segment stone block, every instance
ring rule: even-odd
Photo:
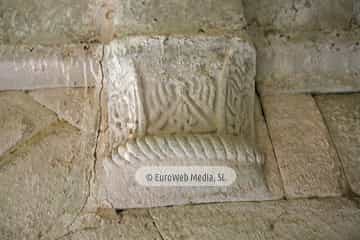
[[[339,29],[348,28],[351,19],[353,4],[353,0],[300,0],[296,1],[288,0],[277,0],[273,1],[263,0],[244,0],[244,10],[248,23],[264,29],[282,31],[286,32],[293,31],[309,31],[329,29]]]
[[[0,42],[3,44],[52,44],[79,43],[79,41],[96,39],[97,31],[95,23],[94,23],[97,10],[96,0],[78,0],[75,2],[71,0],[44,0],[40,1],[32,0],[23,1],[19,0],[2,0],[0,7]]]
[[[165,34],[176,33],[180,34],[204,32],[220,32],[225,31],[230,32],[240,30],[246,25],[246,20],[243,11],[242,2],[237,0],[225,0],[221,1],[213,0],[200,0],[196,1],[188,0],[181,0],[183,1],[173,0],[160,1],[154,0],[146,0],[144,1],[117,1],[113,3],[114,11],[113,15],[114,21],[114,30],[117,35],[153,34]]]
[[[358,63],[360,59],[359,33],[355,32],[310,33],[292,34],[274,34],[268,35],[263,41],[259,37],[256,42],[258,58],[257,67],[257,87],[261,94],[296,93],[319,92],[351,92],[360,90],[360,68]]]
[[[128,211],[115,211],[115,209],[97,209],[96,213],[82,215],[77,220],[69,229],[69,231],[61,235],[53,235],[51,239],[78,240],[116,240],[127,240],[131,239],[154,240],[163,240],[152,218],[147,210],[139,209]]]
[[[343,165],[348,182],[352,191],[360,196],[360,94],[348,94],[346,95],[322,95],[315,97],[327,125]]]
[[[0,92],[0,156],[17,145],[25,141],[35,135],[44,128],[57,121],[56,115],[50,111],[45,109],[34,101],[31,97],[21,92]]]
[[[85,136],[72,126],[63,122],[59,122],[52,125],[33,137],[25,144],[17,146],[16,150],[6,154],[0,158],[0,223],[0,235],[2,239],[37,239],[41,238],[55,239],[48,236],[55,232],[66,232],[68,227],[77,217],[87,200],[89,189],[88,179],[93,162],[93,145]],[[33,112],[32,116],[40,113]]]
[[[220,239],[248,239],[252,240],[265,239],[300,239],[309,240],[313,239],[326,240],[334,240],[339,239],[350,240],[360,238],[359,225],[360,227],[360,211],[353,202],[345,199],[325,199],[321,200],[299,200],[253,203],[235,203],[189,206],[182,206],[170,208],[159,208],[150,210],[156,224],[164,239],[207,239],[211,240]]]
[[[60,119],[64,120],[83,131],[93,133],[97,130],[96,126],[99,107],[98,98],[95,88],[54,88],[52,89],[43,89],[30,91],[29,94],[38,102],[42,105],[45,106],[55,112]]]
[[[103,161],[103,174],[100,178],[106,193],[104,202],[115,208],[125,208],[144,207],[201,202],[269,199],[270,195],[265,183],[263,173],[263,162],[254,151],[254,98],[255,54],[254,48],[246,40],[238,38],[210,37],[199,36],[190,38],[182,37],[132,37],[112,43],[105,50],[104,66],[105,82],[108,98],[108,125],[109,139],[108,160]],[[235,183],[228,187],[177,187],[155,188],[141,186],[135,180],[135,174],[138,169],[145,166],[224,166],[233,168],[238,176]]]
[[[0,70],[2,73],[0,77],[0,90],[18,90],[44,88],[67,87],[88,87],[93,86],[101,80],[101,72],[100,61],[102,54],[102,46],[98,45],[68,45],[47,47],[38,45],[30,46],[0,45]]]
[[[285,193],[288,198],[321,197],[338,196],[342,194],[344,185],[344,180],[341,171],[341,166],[335,148],[332,144],[329,134],[314,100],[311,96],[305,95],[279,95],[277,96],[266,96],[262,98],[267,123],[282,177],[284,183]]]

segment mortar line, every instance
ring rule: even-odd
[[[281,185],[282,185],[281,188],[283,192],[284,196],[285,201],[286,200],[288,199],[287,194],[287,193],[285,190],[285,185],[282,172],[280,168],[279,163],[278,157],[276,153],[275,148],[270,130],[269,126],[264,109],[263,105],[263,101],[260,95],[258,94],[256,94],[258,98],[261,112],[265,123],[267,132],[272,148],[273,155],[274,155],[277,166],[278,172],[279,170]]]

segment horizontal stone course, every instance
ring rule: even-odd
[[[339,239],[350,240],[360,238],[359,225],[360,227],[360,211],[353,202],[345,199],[325,199],[323,200],[298,200],[255,203],[236,203],[173,207],[169,208],[159,208],[150,210],[156,224],[164,239],[250,239],[305,239],[334,240]]]
[[[0,70],[2,73],[0,77],[0,90],[19,90],[45,88],[66,87],[90,87],[101,81],[101,71],[99,62],[102,56],[102,45],[77,45],[48,46],[40,45],[0,45]]]
[[[344,32],[340,31],[327,33],[323,32],[313,33],[282,34],[278,33],[265,36],[258,36],[254,38],[257,49],[257,88],[262,95],[285,93],[289,94],[296,93],[323,92],[351,92],[360,90],[360,68],[358,63],[360,60],[360,51],[359,34],[357,31],[351,32]]]
[[[71,0],[44,0],[40,2],[35,0],[29,0],[24,3],[20,0],[4,0],[0,6],[0,44],[63,44],[87,42],[108,42],[114,38],[128,35],[184,33],[194,34],[208,32],[227,32],[240,30],[247,24],[243,11],[242,2],[237,0],[224,0],[220,2],[216,0],[200,0],[196,1],[188,0],[146,0],[142,1],[114,0],[79,0],[75,3]]]
[[[296,1],[286,0],[277,0],[273,1],[263,0],[243,0],[245,14],[249,24],[259,28],[274,30],[278,30],[286,32],[291,31],[309,31],[329,29],[340,29],[349,28],[351,19],[352,17],[353,5],[356,1],[350,0],[303,0]]]
[[[164,0],[160,1],[156,0],[146,0],[144,1],[118,1],[114,3],[114,26],[116,35],[125,35],[129,34],[134,35],[153,33],[154,34],[187,33],[220,32],[225,31],[229,32],[241,30],[246,24],[246,20],[244,15],[241,1],[235,0],[222,0],[221,2],[216,0],[199,0],[195,1],[191,0]]]
[[[76,43],[85,40],[97,39],[98,30],[95,21],[97,12],[99,7],[96,0],[79,0],[75,1],[71,0],[29,0],[25,1],[19,0],[2,0],[0,7],[0,43],[5,44],[53,44]]]

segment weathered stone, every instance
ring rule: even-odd
[[[115,37],[138,34],[198,33],[209,32],[231,32],[240,30],[247,24],[243,12],[242,2],[237,0],[224,0],[220,2],[215,0],[201,0],[197,1],[185,0],[180,1],[174,0],[159,1],[155,0],[138,1],[112,0],[80,0],[75,3],[71,0],[43,0],[39,2],[35,0],[29,0],[25,3],[19,0],[3,0],[0,6],[0,43],[5,44],[62,44],[88,42],[108,42]]]
[[[331,142],[328,132],[313,98],[306,95],[281,95],[277,96],[265,96],[262,100],[265,112],[266,120],[270,130],[270,134],[284,184],[285,192],[286,196],[290,198],[307,197],[315,197],[336,196],[341,195],[342,191],[343,176],[341,174],[341,167],[334,147]]]
[[[355,202],[360,210],[360,198],[356,197],[358,198],[351,199],[354,201],[355,201]]]
[[[130,139],[147,135],[190,134],[196,134],[216,132],[220,134],[227,134],[238,135],[252,144],[254,136],[254,129],[253,116],[254,102],[255,50],[249,42],[240,38],[206,37],[199,36],[190,38],[182,37],[175,38],[161,37],[132,37],[119,41],[114,42],[106,48],[104,62],[104,71],[109,97],[109,126],[112,132],[112,141],[114,145],[126,143]]]
[[[75,2],[71,0],[44,0],[40,1],[32,0],[23,1],[19,0],[2,0],[0,6],[0,42],[13,44],[28,43],[32,44],[37,43],[55,44],[84,41],[96,39],[97,35],[97,31],[95,23],[95,17],[97,13],[96,0],[78,0]]]
[[[21,89],[51,88],[56,87],[86,87],[93,86],[102,79],[101,72],[100,61],[102,54],[102,46],[98,45],[70,45],[55,47],[56,46],[49,47],[37,45],[35,46],[22,46],[0,45],[0,70],[2,73],[0,77],[0,90]]]
[[[98,106],[98,99],[97,94],[94,88],[55,88],[53,89],[44,89],[32,91],[29,93],[34,99],[40,103],[53,111],[57,114],[59,118],[64,120],[75,126],[83,131],[92,132],[96,131],[97,116]]]
[[[156,37],[132,37],[113,43],[105,49],[104,67],[105,81],[104,85],[108,95],[109,113],[108,126],[102,129],[109,129],[109,147],[107,157],[111,158],[102,162],[103,174],[100,179],[103,185],[102,205],[118,208],[146,207],[195,202],[271,199],[263,178],[263,163],[255,153],[253,148],[254,124],[254,97],[255,53],[253,48],[247,41],[237,38],[209,37],[178,38]],[[147,166],[225,166],[233,168],[239,176],[231,187],[193,187],[151,188],[142,186],[135,182],[135,173],[140,167]]]
[[[244,11],[249,24],[271,30],[290,31],[308,31],[340,28],[348,28],[351,20],[353,5],[353,0],[301,0],[297,1],[287,0],[277,0],[273,1],[263,0],[244,0]]]
[[[257,63],[257,86],[259,91],[263,94],[290,93],[313,92],[347,92],[360,90],[360,66],[358,63],[360,59],[359,33],[355,31],[353,32],[311,33],[291,34],[273,34],[269,35],[264,39],[260,38],[256,38],[258,54]]]
[[[316,99],[318,103],[333,140],[336,147],[345,170],[345,174],[351,187],[352,191],[360,195],[360,94],[350,94],[348,95],[329,95],[317,96]]]
[[[360,238],[359,225],[360,227],[360,211],[353,202],[345,199],[330,199],[326,200],[300,200],[252,203],[234,203],[176,207],[172,208],[167,208],[151,209],[151,213],[164,239],[266,239],[332,239],[343,239],[350,240]]]
[[[355,24],[359,25],[360,27],[360,1],[354,0],[353,12],[353,16]]]
[[[65,123],[59,122],[44,130],[32,138],[25,144],[18,146],[16,150],[9,153],[0,158],[0,223],[0,234],[3,239],[37,239],[45,237],[55,231],[65,230],[80,212],[86,202],[89,191],[88,180],[91,167],[93,163],[93,144],[81,133],[76,129]]]
[[[189,0],[181,0],[183,1],[173,0],[160,1],[154,0],[147,0],[143,1],[117,1],[113,4],[115,9],[113,15],[116,35],[135,34],[146,34],[150,33],[157,34],[211,32],[226,31],[230,32],[240,30],[246,25],[246,21],[243,12],[242,2],[237,0],[224,0],[220,2],[216,0],[199,0],[195,1]]]
[[[45,109],[35,102],[28,96],[24,93],[20,92],[0,92],[0,156],[18,144],[25,141],[36,134],[41,130],[57,120],[56,115],[50,111]]]
[[[147,210],[138,210],[124,211],[120,213],[115,213],[115,210],[108,209],[107,212],[113,211],[110,217],[109,215],[97,216],[93,214],[82,216],[72,227],[69,231],[61,236],[57,236],[57,238],[67,240],[105,240],[114,239],[118,240],[139,239],[160,240],[162,239],[152,219]]]
[[[274,151],[268,131],[266,123],[262,111],[262,107],[257,96],[255,107],[255,121],[256,137],[257,145],[260,151],[263,155],[264,161],[264,173],[267,185],[274,199],[281,199],[284,195],[283,186],[282,181]]]

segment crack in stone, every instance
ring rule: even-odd
[[[105,47],[106,46],[102,45],[102,55],[100,61],[99,60],[101,75],[101,79],[99,92],[98,97],[98,105],[99,103],[98,111],[99,115],[98,122],[98,127],[96,135],[94,153],[94,159],[93,166],[92,170],[93,170],[92,174],[92,178],[93,182],[95,180],[96,172],[97,157],[98,145],[99,140],[101,131],[102,123],[102,110],[103,112],[102,105],[102,101],[104,86],[104,72],[103,63],[105,52]]]
[[[151,213],[151,209],[147,209],[149,210],[147,211],[149,215],[150,216],[154,226],[159,234],[160,238],[163,240],[165,240],[165,238],[160,230],[160,229],[156,222],[154,217]]]
[[[104,53],[105,48],[102,44],[102,49],[101,58],[99,62],[101,72],[101,76],[100,87],[98,97],[99,102],[98,113],[99,114],[98,121],[97,125],[98,125],[95,138],[95,144],[93,154],[93,162],[89,176],[87,179],[87,185],[88,191],[87,191],[85,200],[78,212],[72,221],[65,228],[65,229],[69,229],[76,221],[78,219],[88,203],[89,199],[90,199],[91,195],[92,182],[94,182],[96,177],[97,152],[98,148],[98,143],[101,130],[102,118],[102,99],[104,75],[102,61],[103,63]],[[81,231],[81,228],[79,231],[77,230],[69,231],[67,232],[71,234],[66,234],[55,239],[57,240],[72,234]],[[52,226],[49,228],[49,232],[51,230]]]
[[[101,72],[101,76],[100,87],[98,97],[98,105],[99,103],[98,110],[98,115],[99,113],[98,122],[98,127],[95,138],[95,143],[93,155],[93,161],[92,170],[90,171],[90,175],[87,181],[88,185],[88,189],[86,198],[84,203],[79,212],[69,226],[70,228],[78,218],[83,210],[84,210],[91,196],[91,188],[92,188],[91,184],[95,181],[96,175],[97,154],[99,138],[100,136],[102,121],[102,99],[104,75],[103,67],[104,51],[105,48],[103,44],[102,47],[102,53],[101,58],[99,62]]]
[[[98,227],[86,227],[82,228],[69,231],[62,235],[54,239],[55,240],[59,240],[77,233],[85,231],[94,231],[98,229]]]

